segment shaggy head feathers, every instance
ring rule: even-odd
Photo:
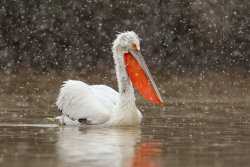
[[[131,31],[126,31],[128,32],[125,32],[118,34],[116,39],[113,43],[113,52],[118,50],[121,51],[128,52],[128,49],[132,49],[132,44],[136,44],[138,50],[140,50],[140,42],[138,37],[135,32]]]

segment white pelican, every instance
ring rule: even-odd
[[[118,34],[117,39],[114,41],[112,49],[119,89],[119,93],[107,86],[103,85],[89,85],[80,81],[68,80],[63,84],[56,102],[56,104],[63,115],[57,118],[65,125],[77,125],[82,124],[97,125],[101,124],[105,126],[138,126],[142,118],[142,116],[135,104],[135,99],[134,90],[132,84],[137,88],[143,97],[150,101],[155,103],[164,104],[159,92],[140,52],[139,38],[133,31]]]

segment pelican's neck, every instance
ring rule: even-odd
[[[117,78],[119,90],[119,102],[122,103],[135,103],[135,98],[134,91],[131,80],[130,79],[126,70],[124,59],[124,55],[125,51],[119,50],[114,50],[113,52],[114,56],[115,66]]]
[[[113,111],[110,119],[107,123],[107,125],[116,126],[133,125],[137,125],[139,124],[141,119],[141,115],[138,111],[135,104],[135,99],[134,90],[126,69],[124,61],[124,55],[125,51],[124,51],[116,49],[113,50],[115,65],[117,78],[118,82],[119,92],[119,100]]]

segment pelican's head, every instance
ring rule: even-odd
[[[126,32],[118,34],[116,39],[113,44],[113,51],[118,51],[116,50],[127,52],[127,54],[129,49],[137,48],[137,50],[140,50],[140,42],[138,37],[135,32],[131,31],[127,31],[129,32]]]
[[[131,81],[132,81],[133,85],[137,88],[143,97],[152,102],[157,103],[164,104],[157,87],[154,81],[144,60],[140,51],[140,44],[138,36],[132,31],[128,31],[130,32],[119,33],[117,37],[113,44],[113,48],[114,58],[116,62],[117,63],[121,63],[126,69]]]

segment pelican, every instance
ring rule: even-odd
[[[132,31],[117,34],[117,37],[113,43],[112,49],[119,90],[119,93],[110,87],[103,85],[89,85],[80,81],[71,80],[65,81],[60,90],[60,92],[56,102],[59,110],[62,114],[61,116],[57,117],[63,125],[79,125],[83,124],[92,125],[115,126],[135,126],[139,125],[142,118],[142,113],[136,108],[133,85],[137,88],[142,96],[153,103],[164,104],[158,89],[140,52],[140,42],[138,36]]]

